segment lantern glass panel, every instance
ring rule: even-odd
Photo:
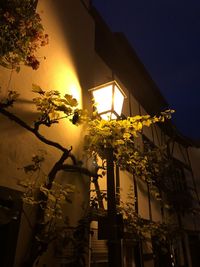
[[[113,85],[108,85],[108,86],[100,88],[101,89],[95,90],[93,91],[93,95],[96,105],[97,111],[99,114],[103,112],[110,111],[112,107],[112,94],[113,96],[112,89]]]
[[[114,92],[114,97],[113,101],[114,105],[114,110],[117,114],[119,117],[121,114],[123,105],[124,97],[124,96],[117,86],[115,84],[114,89],[115,87]]]

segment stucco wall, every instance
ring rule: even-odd
[[[77,98],[80,107],[85,107],[91,109],[91,97],[88,89],[101,83],[107,82],[114,78],[119,82],[127,97],[124,103],[123,114],[127,116],[140,114],[143,115],[147,113],[141,105],[130,93],[130,91],[139,90],[141,88],[127,88],[120,82],[119,77],[114,76],[111,69],[105,63],[96,53],[94,47],[95,28],[93,20],[83,2],[87,4],[90,2],[86,1],[75,0],[71,1],[61,0],[40,0],[37,9],[41,15],[45,30],[49,35],[50,44],[39,50],[38,55],[41,62],[40,67],[36,72],[27,67],[21,66],[21,71],[18,73],[0,67],[0,77],[1,95],[5,97],[9,89],[16,90],[20,93],[20,97],[12,111],[28,123],[31,124],[37,116],[37,112],[33,105],[31,99],[35,96],[31,89],[33,83],[37,84],[46,90],[54,89],[59,91],[63,94],[68,93]],[[17,183],[19,178],[26,178],[23,172],[20,168],[30,163],[33,154],[37,154],[39,150],[43,150],[47,151],[46,159],[43,168],[44,172],[48,173],[52,166],[61,155],[61,152],[54,148],[41,143],[35,136],[0,114],[0,170],[1,176],[0,181],[0,185],[9,187],[20,190],[23,190]],[[56,125],[52,126],[50,129],[46,127],[41,127],[41,134],[52,140],[58,142],[68,148],[73,145],[73,153],[81,160],[83,159],[82,148],[82,142],[84,134],[84,129],[70,124],[69,122],[64,121]],[[58,179],[63,183],[73,183],[75,186],[75,192],[72,197],[72,203],[67,208],[69,211],[69,219],[71,224],[74,225],[82,214],[82,206],[87,205],[89,189],[89,179],[78,174],[74,175],[71,174],[61,173]],[[150,219],[150,213],[149,208],[151,205],[152,219],[161,222],[160,204],[151,198],[149,203],[147,187],[144,182],[138,181],[138,201],[139,213],[143,218]],[[15,267],[20,266],[20,263],[25,254],[26,246],[30,239],[30,229],[24,214],[21,220],[21,227],[18,242],[16,262]],[[133,184],[132,174],[120,171],[121,198],[123,202],[127,202],[129,189]],[[200,154],[198,149],[190,149],[190,156],[197,185],[199,189],[199,182],[200,172],[198,167]],[[143,133],[152,141],[157,145],[162,144],[162,135],[159,127],[155,126],[153,130],[145,128]],[[181,161],[188,163],[186,150],[176,143],[174,147],[174,156]],[[104,178],[99,180],[101,189],[106,191],[106,179]],[[47,253],[41,263],[46,264],[48,257]],[[138,138],[138,144],[142,148],[141,138]],[[52,267],[56,264],[52,262]]]
[[[5,95],[9,88],[16,90],[20,93],[20,97],[14,108],[12,109],[13,113],[17,114],[29,123],[36,119],[37,113],[31,101],[35,94],[31,92],[33,83],[38,84],[43,88],[48,90],[53,89],[60,91],[63,94],[68,93],[77,98],[82,108],[82,89],[87,90],[91,79],[91,76],[94,50],[93,46],[94,32],[94,28],[93,21],[80,1],[49,1],[39,0],[38,10],[41,14],[45,30],[49,34],[50,44],[40,50],[38,56],[41,60],[41,67],[36,71],[22,66],[19,73],[5,69],[1,67],[0,71],[1,89],[1,95]],[[1,164],[0,166],[1,176],[0,184],[16,187],[17,169],[30,161],[32,154],[37,153],[37,149],[50,149],[50,153],[47,157],[46,166],[46,170],[50,167],[54,161],[61,154],[55,148],[48,148],[40,142],[31,134],[14,123],[9,121],[0,115],[1,125],[1,137],[0,146],[1,152],[0,156]],[[50,128],[42,127],[41,132],[46,137],[58,142],[67,147],[73,146],[73,153],[82,155],[79,146],[82,134],[81,127],[77,127],[72,125],[66,121]],[[42,60],[45,55],[46,60]],[[12,80],[9,82],[10,76]]]
[[[19,73],[0,67],[0,76],[1,96],[6,96],[8,89],[17,90],[20,94],[19,100],[11,110],[30,125],[38,115],[33,105],[31,99],[37,95],[31,92],[33,83],[37,84],[47,90],[55,89],[64,94],[71,94],[79,101],[79,108],[84,106],[82,93],[91,87],[93,65],[94,49],[94,24],[92,19],[83,3],[78,0],[68,1],[62,0],[52,1],[40,0],[38,5],[37,10],[41,15],[45,31],[49,36],[49,45],[40,49],[37,55],[41,63],[39,69],[35,71],[22,65]],[[22,188],[17,184],[19,178],[26,177],[20,168],[30,163],[33,154],[37,154],[39,150],[45,150],[47,153],[43,167],[43,172],[48,173],[53,165],[58,160],[61,155],[61,151],[41,143],[35,136],[13,122],[0,115],[0,170],[1,176],[0,181],[0,185],[22,190]],[[82,140],[84,135],[82,127],[77,127],[66,121],[62,121],[59,125],[55,125],[50,128],[45,127],[41,127],[41,134],[47,138],[59,143],[67,148],[73,147],[73,153],[80,159],[82,159]],[[81,206],[87,199],[89,187],[88,185],[89,179],[79,175],[61,174],[61,180],[75,185],[75,192],[72,198],[73,202],[68,210],[77,210],[73,214],[69,212],[69,216],[71,224],[75,224],[82,213]],[[21,226],[16,255],[16,267],[20,265],[21,260],[24,256],[26,250],[25,245],[28,244],[30,235],[29,227],[24,216],[22,216]]]

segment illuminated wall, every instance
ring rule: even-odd
[[[147,114],[141,103],[138,102],[131,92],[132,88],[127,88],[112,71],[95,51],[95,27],[94,22],[86,7],[90,1],[70,0],[40,0],[37,9],[41,15],[45,30],[49,35],[49,45],[41,49],[38,54],[41,62],[40,68],[35,72],[27,67],[22,66],[20,72],[18,73],[0,67],[0,77],[1,95],[4,97],[9,89],[17,90],[21,96],[12,111],[17,114],[29,124],[36,118],[37,113],[31,100],[35,95],[31,90],[33,82],[48,90],[53,89],[60,91],[63,94],[68,93],[77,98],[80,107],[85,107],[91,110],[91,96],[87,89],[107,82],[115,78],[127,96],[124,103],[123,112],[124,116],[142,115]],[[62,154],[54,148],[50,148],[40,142],[33,135],[7,119],[0,115],[0,186],[5,186],[19,190],[23,190],[18,184],[18,179],[26,177],[20,168],[30,163],[31,156],[41,150],[46,150],[47,154],[43,169],[47,173],[58,158]],[[84,129],[63,121],[58,125],[52,126],[51,129],[42,126],[41,133],[46,137],[59,143],[68,148],[73,145],[73,153],[82,161],[82,143],[84,135]],[[65,176],[62,172],[58,179],[63,183],[74,183],[76,190],[72,200],[73,204],[69,206],[69,210],[74,210],[70,214],[70,223],[74,225],[82,214],[82,209],[81,205],[87,202],[89,186],[89,179],[78,174]],[[160,209],[160,203],[148,196],[147,186],[142,181],[137,184],[138,196],[138,212],[143,218],[158,221],[162,220]],[[18,243],[17,255],[15,263],[15,267],[20,267],[20,262],[24,256],[31,232],[27,222],[23,215]],[[121,189],[120,194],[123,202],[128,201],[128,193],[133,184],[133,178],[131,174],[120,170],[120,183]],[[157,145],[161,144],[163,136],[159,127],[155,126],[151,129],[144,128],[143,134]],[[187,164],[187,159],[186,150],[177,143],[175,143],[174,150],[174,156],[181,161]],[[200,173],[198,168],[199,156],[199,150],[191,150],[191,156],[192,165],[195,177],[199,177]],[[106,178],[99,179],[100,188],[106,191]],[[45,255],[41,263],[42,264],[47,262],[49,255]],[[47,267],[56,266],[56,261],[51,261]],[[142,139],[138,137],[138,146],[142,147]],[[137,91],[141,88],[133,88]]]
[[[94,53],[94,24],[92,19],[84,5],[80,0],[67,1],[63,0],[40,0],[37,9],[41,16],[45,31],[49,36],[49,44],[40,50],[38,54],[41,64],[39,69],[35,71],[27,67],[22,66],[19,73],[5,69],[1,66],[0,71],[0,76],[1,96],[5,96],[9,89],[16,90],[20,93],[20,97],[12,111],[28,123],[31,123],[36,118],[37,113],[31,100],[35,95],[31,92],[33,83],[40,85],[44,89],[49,90],[54,89],[59,91],[63,94],[67,93],[73,95],[79,101],[79,107],[83,107],[83,92],[88,90],[92,83],[92,68]],[[0,181],[0,185],[20,190],[23,190],[18,184],[18,179],[25,177],[23,171],[18,169],[30,163],[33,154],[37,154],[39,150],[45,150],[47,153],[43,168],[44,172],[48,173],[50,169],[61,156],[61,152],[54,148],[50,148],[39,141],[33,135],[14,123],[0,115],[0,170],[1,176]],[[81,161],[82,157],[82,140],[84,135],[82,127],[75,126],[65,121],[53,126],[51,128],[41,127],[41,134],[50,139],[59,143],[67,148],[73,147],[73,152]],[[70,221],[73,225],[79,218],[82,211],[81,205],[88,196],[88,185],[89,179],[80,175],[67,175],[61,174],[59,179],[64,183],[69,182],[74,183],[76,190],[72,200],[74,204],[70,208],[76,207],[76,212],[70,214]],[[20,233],[19,237],[15,263],[16,267],[20,266],[21,260],[24,256],[31,232],[26,219],[22,216]]]

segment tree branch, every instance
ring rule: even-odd
[[[72,146],[70,150],[65,150],[63,153],[61,157],[55,164],[51,170],[48,175],[48,180],[46,186],[46,188],[51,189],[52,185],[52,181],[53,182],[58,171],[63,169],[64,164],[63,164],[66,159],[68,158],[70,153],[72,149]]]
[[[4,109],[4,106],[0,105],[0,114],[1,114],[8,118],[27,130],[33,134],[41,141],[46,144],[50,146],[52,146],[62,151],[63,152],[69,151],[70,152],[72,150],[69,150],[62,146],[58,143],[47,139],[39,133],[36,129],[31,127],[26,123],[15,115],[8,111]]]
[[[98,177],[101,176],[96,173],[93,173],[91,172],[86,168],[79,166],[73,165],[63,164],[60,170],[62,170],[68,172],[78,172],[85,175],[89,176],[90,178],[92,177],[94,178],[93,181],[97,195],[98,200],[99,204],[99,207],[102,209],[104,209],[104,207],[101,194],[100,192],[100,188],[98,182]]]
[[[93,173],[91,172],[86,168],[76,165],[63,164],[60,169],[61,170],[68,172],[78,172],[85,175],[90,176],[88,177],[98,178],[99,175],[97,173]]]

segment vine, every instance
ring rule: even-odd
[[[178,228],[177,226],[170,223],[157,222],[150,220],[144,219],[139,215],[136,213],[135,208],[135,203],[132,194],[128,193],[128,200],[125,202],[121,201],[120,205],[118,207],[118,212],[120,212],[123,216],[125,223],[127,232],[130,233],[134,234],[136,240],[142,240],[146,241],[151,240],[152,235],[157,237],[157,242],[160,244],[170,241],[173,242],[176,238],[177,240],[178,232]]]
[[[135,141],[144,126],[148,127],[152,124],[158,122],[162,122],[171,117],[172,110],[164,112],[159,116],[141,116],[131,117],[126,120],[112,121],[108,122],[100,119],[90,120],[87,116],[87,112],[77,108],[78,102],[70,95],[61,96],[59,92],[54,90],[46,91],[37,85],[33,85],[33,91],[37,96],[33,99],[38,115],[38,116],[31,126],[26,123],[8,110],[18,100],[18,93],[14,91],[8,91],[8,97],[1,100],[0,105],[1,114],[13,120],[18,124],[35,135],[41,141],[60,150],[62,155],[52,168],[38,188],[39,192],[35,190],[36,179],[33,184],[30,183],[25,192],[25,201],[34,204],[39,204],[40,208],[40,215],[37,219],[41,226],[35,230],[35,245],[34,247],[35,255],[32,256],[34,261],[47,249],[50,240],[54,240],[56,229],[51,227],[54,230],[50,232],[45,229],[49,229],[49,225],[55,225],[54,219],[58,219],[62,217],[62,209],[60,202],[67,200],[66,197],[70,188],[64,188],[54,181],[58,172],[62,170],[69,171],[74,171],[83,173],[93,178],[93,182],[97,181],[98,177],[105,175],[106,167],[104,164],[105,158],[103,153],[105,148],[113,148],[114,154],[114,160],[121,169],[127,169],[143,179],[147,180],[152,170],[149,169],[150,159],[144,154],[135,148]],[[50,128],[52,124],[56,124],[63,119],[67,119],[72,123],[78,125],[85,121],[88,123],[88,130],[86,138],[85,152],[96,160],[98,155],[102,158],[103,165],[98,167],[93,174],[83,167],[77,164],[77,160],[71,153],[71,149],[67,149],[58,143],[47,139],[40,134],[40,126],[43,125]],[[37,155],[32,158],[32,163],[24,167],[24,171],[28,173],[36,172],[41,168],[41,164],[45,158]],[[98,207],[103,208],[102,201],[107,195],[99,193],[98,200]],[[69,165],[64,162],[70,157],[73,164]],[[84,225],[82,220],[76,231],[79,231]],[[59,187],[59,196],[55,194],[55,189]],[[95,198],[90,200],[94,209]],[[36,200],[34,197],[36,193]],[[100,174],[97,173],[101,170]],[[145,223],[140,219],[143,224]]]
[[[92,119],[88,118],[87,112],[78,108],[78,102],[70,95],[66,94],[62,96],[59,91],[55,90],[46,91],[37,85],[33,85],[33,93],[37,95],[32,99],[39,117],[30,125],[9,110],[17,100],[20,95],[14,91],[9,91],[7,97],[0,100],[0,113],[31,133],[35,137],[48,146],[51,146],[61,152],[61,156],[56,161],[47,174],[43,174],[43,179],[39,178],[41,170],[41,165],[44,161],[44,155],[33,155],[31,164],[23,167],[23,171],[33,178],[26,181],[20,181],[21,185],[25,188],[24,201],[32,205],[38,205],[39,209],[37,216],[37,223],[34,229],[33,236],[34,235],[27,260],[23,266],[32,266],[48,248],[49,243],[62,235],[63,231],[68,231],[69,227],[68,220],[63,215],[62,203],[66,202],[70,202],[70,195],[74,190],[70,185],[64,186],[55,182],[57,174],[61,171],[82,173],[93,179],[96,189],[97,197],[91,197],[91,204],[94,214],[99,208],[103,214],[104,209],[102,202],[106,198],[106,194],[100,192],[98,185],[98,178],[105,175],[105,171],[98,175],[98,169],[106,170],[105,159],[105,149],[112,148],[114,153],[114,162],[123,170],[128,170],[136,176],[145,181],[151,186],[152,192],[158,186],[159,182],[157,178],[160,174],[160,161],[156,162],[152,153],[143,152],[137,149],[135,140],[140,134],[144,127],[149,127],[155,123],[159,123],[171,118],[172,110],[168,110],[162,113],[158,116],[149,116],[149,115],[130,117],[124,120],[119,120],[105,121],[97,117]],[[38,69],[40,63],[36,55],[39,48],[48,44],[48,35],[45,34],[40,15],[36,12],[37,0],[2,0],[0,10],[0,65],[7,68],[19,71],[22,63],[28,66],[35,70]],[[67,148],[56,142],[47,138],[40,133],[40,126],[50,127],[65,118],[73,124],[78,125],[84,122],[88,122],[87,133],[85,140],[85,151],[88,157],[92,157],[96,163],[99,156],[102,160],[104,165],[98,167],[93,173],[86,169],[81,164],[72,153],[72,147]],[[149,233],[153,235],[159,235],[161,239],[165,239],[167,234],[166,225],[153,222],[147,222],[130,210],[131,205],[128,202],[119,208],[121,213],[123,214],[128,226],[137,236],[146,238]],[[93,216],[91,212],[81,219],[73,231],[73,236],[71,240],[75,249],[74,254],[75,259],[74,266],[85,266],[84,256],[89,224]],[[64,225],[61,227],[56,224],[61,219]],[[65,163],[69,158],[72,164]],[[32,177],[33,173],[37,176]]]
[[[162,111],[160,116],[155,116],[151,117],[150,115],[139,116],[129,117],[123,120],[114,120],[108,121],[97,118],[89,122],[88,128],[88,132],[85,139],[86,144],[85,149],[90,156],[95,157],[100,156],[101,159],[105,160],[105,156],[104,151],[105,148],[112,148],[114,152],[114,160],[119,167],[123,169],[130,169],[136,173],[140,173],[142,169],[144,169],[147,159],[144,157],[142,161],[141,155],[137,149],[136,150],[135,140],[141,132],[144,127],[149,127],[153,124],[160,122],[163,122],[167,119],[171,119],[171,114],[175,111],[171,110],[167,110],[163,112]],[[141,164],[136,164],[141,161]]]
[[[73,124],[77,125],[81,122],[83,111],[77,108],[78,102],[70,95],[61,96],[59,92],[54,90],[48,91],[42,90],[39,86],[33,85],[33,93],[37,94],[33,101],[35,104],[38,115],[38,118],[30,125],[14,114],[10,110],[19,97],[18,93],[14,91],[9,91],[7,97],[0,100],[0,113],[31,133],[43,143],[56,149],[61,152],[61,156],[50,169],[49,173],[44,175],[42,180],[35,178],[36,179],[25,181],[20,181],[21,184],[26,187],[24,198],[25,202],[34,205],[35,203],[38,207],[37,222],[33,230],[33,239],[31,243],[31,248],[27,259],[24,264],[24,266],[32,266],[47,249],[51,241],[54,240],[57,232],[56,221],[62,217],[62,202],[70,201],[68,196],[71,191],[70,185],[65,187],[55,182],[56,176],[61,170],[83,172],[90,177],[95,177],[96,174],[93,174],[84,168],[81,167],[80,163],[72,153],[72,147],[67,148],[54,141],[47,138],[40,133],[40,126],[43,125],[50,128],[52,124],[58,123],[59,120],[66,119]],[[41,170],[41,165],[44,160],[44,155],[35,155],[32,159],[32,163],[24,167],[23,170],[29,175],[33,173],[38,174]],[[66,164],[66,160],[71,159],[72,165]]]
[[[85,152],[97,161],[97,157],[101,157],[104,165],[105,159],[105,148],[113,148],[113,159],[117,166],[118,166],[123,170],[127,170],[136,177],[148,183],[152,194],[159,200],[161,199],[158,188],[158,177],[162,177],[167,161],[165,154],[165,147],[150,149],[146,150],[138,149],[136,144],[136,140],[139,136],[144,126],[145,127],[149,127],[153,124],[163,122],[171,118],[171,114],[175,111],[171,110],[167,110],[163,112],[162,111],[160,116],[154,116],[152,117],[149,115],[129,117],[124,120],[115,120],[107,121],[97,118],[89,122],[88,131],[85,140]]]

